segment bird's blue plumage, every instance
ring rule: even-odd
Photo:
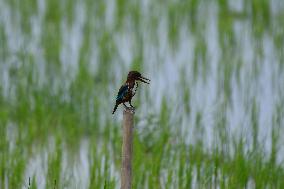
[[[123,85],[120,89],[116,98],[116,101],[118,101],[122,100],[127,93],[128,91],[128,85]]]

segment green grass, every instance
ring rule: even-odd
[[[111,112],[117,90],[124,79],[129,69],[140,70],[153,81],[149,87],[141,84],[133,103],[138,107],[135,117],[133,172],[133,188],[269,188],[283,188],[284,180],[283,153],[282,127],[284,122],[283,63],[284,31],[283,33],[284,6],[280,7],[278,12],[273,12],[269,0],[256,0],[244,1],[242,11],[233,9],[228,0],[216,0],[211,2],[194,0],[178,1],[149,1],[148,7],[138,0],[128,2],[124,0],[114,1],[66,1],[48,0],[38,1],[0,1],[0,183],[0,188],[20,188],[27,185],[29,176],[31,180],[31,188],[79,188],[83,181],[86,188],[119,188],[120,179],[121,147],[122,142],[120,108],[113,117]],[[88,178],[76,173],[76,169],[82,162],[80,151],[82,141],[87,141]],[[157,85],[160,75],[168,82],[169,75],[165,68],[167,60],[179,72],[176,83],[169,81],[166,88]],[[31,158],[40,154],[43,164],[37,170],[43,173],[45,180],[39,180],[36,174],[27,175]],[[268,58],[275,71],[271,71],[272,79],[263,86],[263,69],[266,57],[265,52],[266,47],[270,49]],[[262,98],[266,90],[272,90],[267,111],[272,114],[265,123],[261,123],[262,107],[267,99]],[[219,49],[216,74],[213,69],[212,54],[207,40],[214,39]],[[208,83],[213,80],[216,94],[209,111],[203,105],[212,91],[208,89]],[[232,123],[230,116],[237,104],[243,111],[236,123]],[[208,31],[212,9],[216,11],[214,26],[218,35]],[[248,50],[245,43],[249,43],[253,55],[251,62],[244,58],[243,49]],[[193,48],[184,50],[184,41],[189,36]],[[77,21],[83,13],[84,20],[80,28],[76,31]],[[74,51],[78,53],[78,61],[73,66]],[[213,131],[208,134],[212,137],[210,146],[207,132],[209,128]],[[160,98],[161,103],[155,106],[156,95]],[[83,12],[76,12],[79,4],[83,7]],[[272,46],[263,43],[267,39],[271,41]],[[238,103],[234,101],[237,90]],[[232,124],[239,128],[237,133]],[[238,23],[242,30],[236,30]],[[263,131],[266,135],[265,141],[262,135]],[[35,35],[37,28],[40,33]],[[200,101],[199,96],[205,98]]]

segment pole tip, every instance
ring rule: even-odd
[[[135,114],[135,108],[133,107],[128,107],[124,109],[124,113],[128,113]]]

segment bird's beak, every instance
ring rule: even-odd
[[[149,84],[151,83],[149,83],[150,81],[151,80],[144,77],[141,76],[137,79],[140,80],[142,82]]]

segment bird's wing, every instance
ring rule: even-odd
[[[118,94],[116,98],[116,101],[118,101],[122,100],[127,93],[128,91],[128,85],[126,84],[122,86],[121,87],[119,90]]]

